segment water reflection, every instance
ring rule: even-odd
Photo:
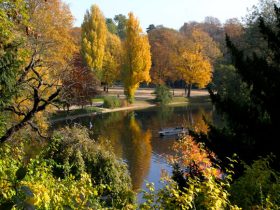
[[[88,126],[91,121],[92,125],[92,129],[94,134],[94,138],[102,140],[107,139],[112,147],[117,157],[124,159],[128,165],[132,180],[134,190],[142,189],[145,184],[144,180],[155,182],[156,188],[160,177],[160,172],[162,168],[170,172],[172,167],[167,164],[165,157],[166,154],[173,154],[171,147],[176,139],[176,137],[166,138],[159,137],[158,132],[161,128],[183,126],[195,128],[200,131],[206,131],[207,127],[203,120],[203,117],[211,121],[213,116],[212,106],[208,106],[193,106],[171,107],[156,107],[148,109],[133,111],[128,111],[111,113],[89,117],[85,117],[74,120],[73,122],[82,124]],[[60,126],[64,126],[62,122]]]
[[[133,183],[134,190],[137,190],[141,188],[143,180],[147,175],[149,171],[150,167],[150,163],[152,152],[151,139],[152,135],[150,130],[143,130],[140,125],[139,120],[138,122],[135,118],[133,114],[129,119],[129,125],[125,132],[123,138],[125,141],[123,145],[127,149],[124,155],[124,159],[128,160],[128,165],[130,170],[131,176]]]

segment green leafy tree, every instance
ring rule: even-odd
[[[116,15],[114,18],[115,23],[116,21],[117,27],[117,35],[121,38],[119,39],[124,40],[126,37],[126,27],[128,19],[127,18],[125,15],[119,14],[120,15]]]
[[[12,97],[17,91],[13,88],[16,84],[16,78],[18,71],[18,69],[22,63],[22,62],[19,56],[18,49],[21,42],[19,33],[15,33],[15,32],[19,26],[18,22],[21,25],[25,24],[27,19],[27,10],[25,9],[25,5],[23,1],[15,1],[14,3],[7,1],[2,0],[0,3],[0,110],[3,111],[3,109],[10,101]]]
[[[117,26],[112,18],[106,18],[106,23],[108,31],[113,34],[117,34]]]

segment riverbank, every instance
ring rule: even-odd
[[[144,109],[157,106],[159,105],[153,102],[155,96],[153,93],[155,89],[147,88],[145,89],[140,89],[136,91],[134,103],[124,107],[112,108],[103,108],[99,106],[96,106],[101,104],[96,104],[93,106],[87,106],[83,108],[76,106],[71,106],[68,112],[67,111],[59,110],[49,119],[52,123],[60,121],[68,120],[72,120],[76,118],[87,116],[93,116],[99,114],[129,110]],[[174,96],[172,101],[167,106],[178,106],[191,103],[191,104],[202,103],[209,101],[209,93],[204,90],[192,90],[192,96],[190,99],[183,97],[184,93],[184,89],[175,89],[174,92]],[[126,97],[122,93],[120,88],[112,88],[107,95],[113,96],[117,96],[121,98]]]

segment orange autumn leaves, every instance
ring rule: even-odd
[[[152,61],[153,64],[151,70],[152,81],[157,84],[161,84],[168,80],[174,82],[180,80],[184,80],[188,86],[196,85],[200,88],[203,88],[211,82],[212,78],[213,65],[218,58],[222,56],[221,52],[218,45],[209,34],[198,28],[192,28],[188,29],[188,33],[183,34],[175,30],[162,27],[157,27],[148,32],[149,40],[151,45]]]
[[[173,146],[173,150],[174,150],[176,154],[172,156],[168,156],[169,161],[173,164],[178,164],[183,168],[190,169],[194,167],[196,168],[197,172],[201,173],[204,177],[211,177],[209,176],[219,177],[221,176],[221,172],[219,168],[215,167],[211,161],[210,158],[216,158],[214,153],[209,152],[202,143],[196,143],[192,137],[190,136],[184,136],[180,141],[176,142]],[[188,170],[185,170],[185,176],[188,176]]]

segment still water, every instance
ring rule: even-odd
[[[201,130],[207,129],[206,125],[204,124],[203,117],[211,121],[213,117],[213,109],[211,105],[205,105],[200,105],[171,107],[167,107],[163,108],[159,107],[155,107],[147,109],[131,111],[127,111],[108,113],[94,116],[78,118],[74,120],[64,122],[63,124],[69,124],[78,123],[91,128],[93,134],[95,139],[107,140],[117,157],[121,158],[127,163],[131,176],[134,190],[144,189],[147,182],[154,182],[156,188],[160,187],[161,185],[159,181],[161,176],[162,171],[170,173],[172,172],[172,167],[167,163],[166,155],[172,154],[172,145],[177,139],[174,137],[163,138],[158,135],[159,130],[163,128],[180,126],[195,127]]]

